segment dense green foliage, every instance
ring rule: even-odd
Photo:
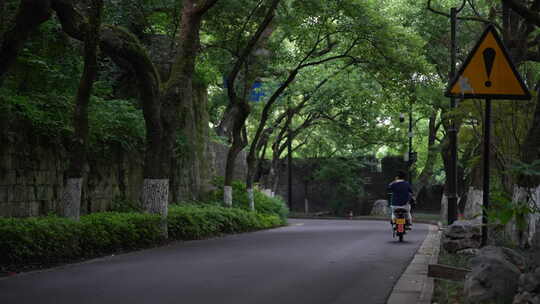
[[[0,94],[4,96],[3,101],[0,105],[1,116],[11,123],[17,125],[25,125],[32,129],[34,134],[60,139],[73,133],[71,118],[73,110],[73,99],[62,96],[13,94],[9,89],[0,88]],[[136,108],[130,100],[104,100],[98,97],[94,97],[89,110],[90,140],[90,150],[109,145],[118,145],[127,150],[141,149],[144,141],[145,131],[141,110]],[[55,98],[56,103],[50,103],[50,98]]]
[[[18,59],[4,86],[0,87],[0,117],[11,125],[25,126],[35,134],[44,136],[60,141],[73,135],[73,116],[78,80],[82,71],[82,52],[80,44],[67,38],[62,32],[58,24],[50,20],[41,25],[26,45]],[[89,110],[89,150],[100,150],[109,145],[118,145],[127,150],[142,149],[145,136],[144,121],[141,110],[134,99],[117,96],[114,91],[114,78],[118,71],[109,60],[101,60],[100,65],[100,78],[95,84]]]
[[[362,196],[364,192],[363,182],[360,173],[365,166],[359,158],[331,158],[321,160],[320,165],[313,176],[314,180],[329,183],[335,185],[328,192],[332,193],[330,199],[329,206],[334,214],[341,216],[347,215],[349,211],[354,210],[358,205],[357,198]],[[354,211],[358,214],[358,209]]]
[[[21,219],[13,218],[0,218],[0,270],[25,267],[32,268],[79,260],[114,253],[155,246],[164,243],[160,226],[161,222],[159,215],[132,213],[105,212],[82,216],[80,222],[54,216]],[[209,205],[183,205],[171,206],[168,218],[169,240],[187,240],[200,239],[230,233],[236,233],[270,228],[282,225],[286,222],[276,214],[257,213],[235,208],[226,208]]]

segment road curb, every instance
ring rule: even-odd
[[[403,273],[395,285],[387,301],[387,304],[412,304],[414,303],[427,304],[431,303],[434,287],[434,279],[427,276],[428,269],[428,265],[437,263],[439,254],[441,233],[438,226],[434,225],[430,225],[428,234],[409,265]]]

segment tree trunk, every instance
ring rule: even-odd
[[[144,207],[145,211],[151,214],[157,214],[161,215],[162,219],[162,223],[161,227],[164,238],[168,238],[168,232],[166,219],[168,214],[168,204],[163,202],[168,202],[169,188],[169,179],[153,179],[145,178],[143,181],[143,185],[141,201],[144,203]]]
[[[246,183],[249,202],[250,210],[255,211],[255,204],[253,192],[253,186],[254,180],[259,163],[259,159],[257,159],[257,155],[263,144],[264,138],[263,131],[269,116],[269,109],[275,101],[277,97],[273,96],[266,103],[263,110],[258,127],[249,149],[246,161],[247,161],[247,168]],[[266,27],[258,41],[257,45],[258,49],[265,49],[272,34],[275,28],[271,22]],[[281,88],[277,91],[284,92]],[[260,73],[258,72],[254,72],[253,75]]]
[[[251,211],[255,211],[255,204],[254,195],[254,191],[253,187],[247,189],[247,193],[249,205],[249,207]]]
[[[3,42],[3,35],[5,31],[6,15],[6,4],[4,0],[0,1],[0,46],[2,46]]]
[[[232,207],[232,196],[233,198],[232,190],[232,186],[224,186],[224,203],[226,207]]]
[[[247,165],[246,186],[250,210],[254,211],[255,209],[255,204],[253,192],[253,184],[255,172],[257,168],[257,160],[256,160],[254,155],[250,153],[249,152],[247,159]]]
[[[512,239],[518,240],[523,244],[531,244],[532,240],[536,237],[536,228],[540,221],[540,216],[538,213],[540,206],[540,175],[529,175],[521,173],[518,177],[518,183],[514,189],[513,200],[513,204],[522,203],[529,204],[532,208],[536,210],[536,214],[529,214],[527,219],[528,227],[525,231],[518,231],[513,222],[514,229],[510,228]],[[534,161],[540,160],[540,98],[538,90],[536,100],[536,107],[533,115],[533,119],[523,145],[521,160],[524,164],[532,165]],[[528,169],[538,172],[540,168],[536,166]]]
[[[505,226],[505,232],[511,241],[515,244],[523,245],[524,235],[524,231],[518,228],[514,219],[513,219]],[[515,185],[512,195],[512,204],[524,203],[528,201],[528,189]]]
[[[79,220],[80,214],[80,206],[82,189],[83,179],[81,178],[67,178],[64,186],[62,198],[62,215],[65,217],[70,218],[74,220]]]
[[[279,182],[279,178],[280,172],[279,173],[280,158],[281,152],[280,154],[279,144],[274,143],[272,147],[273,153],[273,155],[270,168],[269,176],[270,188],[273,194],[277,193],[277,190]]]
[[[279,174],[280,172],[274,167],[273,166],[270,170],[270,186],[271,192],[274,196],[277,192],[277,190],[279,183]]]
[[[256,32],[249,40],[247,44],[242,50],[230,73],[227,78],[227,93],[229,101],[226,114],[235,114],[231,118],[225,117],[226,124],[219,127],[226,133],[232,118],[232,144],[228,151],[224,185],[224,194],[226,189],[232,185],[235,162],[238,154],[247,144],[247,134],[242,134],[246,132],[245,123],[251,111],[251,107],[246,99],[247,91],[251,88],[257,73],[254,69],[249,69],[248,64],[248,60],[257,46],[260,42],[261,38],[266,39],[270,36],[272,32],[269,28],[280,0],[272,0],[267,10],[264,18],[258,26]],[[237,94],[236,83],[240,70],[244,67],[247,72],[244,76],[244,93],[242,97]],[[232,206],[232,199],[225,195],[224,202],[226,206]]]
[[[438,111],[434,111],[434,113],[430,116],[429,121],[428,139],[427,156],[426,162],[422,171],[417,180],[416,185],[417,189],[417,193],[420,193],[421,189],[428,186],[432,182],[433,170],[437,157],[437,153],[435,147],[435,143],[437,132],[436,122],[437,118]]]
[[[309,203],[308,196],[309,182],[307,181],[305,181],[304,184],[305,189],[304,190],[305,197],[304,200],[304,208],[305,214],[309,214]]]
[[[232,206],[232,190],[228,194],[231,196],[228,196],[226,192],[228,188],[232,189],[232,185],[236,160],[238,155],[247,144],[246,139],[243,138],[242,134],[242,130],[244,127],[244,123],[250,111],[246,111],[236,117],[235,125],[233,129],[233,137],[232,144],[228,151],[227,156],[226,167],[225,171],[224,192],[225,193],[224,202],[225,206],[230,207]]]
[[[85,35],[84,64],[84,68],[77,94],[73,121],[74,125],[74,135],[71,147],[69,168],[66,173],[67,177],[63,196],[64,216],[78,220],[80,215],[81,195],[83,179],[83,170],[86,163],[86,154],[88,139],[88,106],[94,82],[97,75],[98,66],[97,63],[97,49],[99,41],[99,32],[103,2],[99,0],[93,0],[89,19],[90,24]]]
[[[483,171],[482,158],[484,148],[483,147],[483,141],[481,138],[479,148],[475,149],[476,153],[472,152],[473,158],[478,160],[473,163],[473,166],[471,170],[469,187],[468,188],[464,210],[464,217],[467,219],[476,221],[480,223],[482,219],[483,199]]]
[[[517,226],[515,220],[510,221],[505,228],[505,230],[512,241],[521,246],[533,245],[534,239],[537,238],[537,228],[540,223],[540,213],[537,211],[540,210],[540,185],[535,188],[528,188],[516,185],[513,192],[512,201],[513,204],[528,204],[534,211],[531,213],[526,215],[525,222],[526,220],[526,227],[522,230]]]
[[[209,131],[209,120],[207,108],[207,87],[205,84],[194,82],[192,104],[182,103],[182,108],[180,118],[179,129],[180,137],[182,141],[176,150],[180,152],[171,159],[176,164],[171,167],[170,184],[170,202],[177,202],[198,200],[202,199],[204,194],[210,191],[211,179],[212,177],[208,153]]]
[[[143,188],[142,202],[145,209],[151,213],[159,212],[164,219],[167,215],[169,199],[168,194],[172,160],[178,134],[180,120],[179,116],[183,105],[193,105],[193,77],[195,70],[195,63],[199,46],[199,33],[203,15],[215,4],[217,0],[206,1],[201,8],[198,0],[184,0],[181,19],[181,30],[178,37],[179,48],[168,80],[161,95],[157,106],[162,106],[158,111],[150,111],[154,115],[159,117],[161,128],[157,128],[161,133],[157,132],[148,142],[147,146],[152,154],[156,150],[156,154],[147,156],[147,162],[145,168],[145,185],[160,185]],[[167,192],[160,188],[166,185]],[[158,122],[157,117],[152,117],[153,121]],[[154,205],[160,203],[159,207]],[[161,189],[156,191],[157,187]]]
[[[443,223],[447,223],[448,213],[448,197],[446,191],[444,191],[442,196],[441,199],[441,207],[440,214],[441,222]]]
[[[527,240],[528,244],[532,246],[534,245],[534,240],[538,238],[537,233],[540,233],[537,229],[540,225],[540,185],[535,188],[530,188],[528,194],[529,192],[529,204],[533,205],[535,212],[529,215],[528,221],[528,225]],[[539,243],[535,245],[540,245]]]
[[[148,118],[156,125],[151,128],[156,131],[147,138],[147,155],[145,161],[145,183],[151,184],[159,179],[161,185],[165,184],[169,185],[169,179],[171,175],[172,160],[178,134],[179,124],[179,119],[182,103],[192,105],[192,81],[199,42],[199,32],[202,16],[197,13],[194,7],[196,1],[192,0],[183,1],[183,6],[181,20],[182,24],[180,33],[178,37],[179,48],[168,80],[156,106],[162,108],[156,110],[148,109],[148,113],[153,116]],[[142,194],[142,204],[144,209],[151,213],[160,210],[162,216],[166,217],[169,200],[168,192],[156,191],[151,187],[144,187],[142,191],[149,191]],[[158,198],[163,199],[159,208],[154,208]],[[147,129],[147,134],[151,131]]]
[[[441,208],[444,208],[446,210],[441,210],[441,214],[445,213],[445,217],[441,219],[443,222],[447,221],[448,207],[448,173],[450,169],[451,155],[450,142],[449,131],[451,127],[450,124],[449,114],[443,109],[441,115],[442,125],[446,133],[441,143],[441,155],[443,162],[443,166],[446,173],[447,177],[445,181],[443,195],[441,202]],[[458,164],[456,169],[457,181],[456,190],[457,194],[456,205],[455,207],[457,212],[459,212],[460,199],[459,194],[461,192],[460,187],[463,181],[462,170],[459,166],[459,159]],[[458,133],[461,126],[461,120],[454,117],[454,122]],[[457,141],[455,145],[460,145]]]

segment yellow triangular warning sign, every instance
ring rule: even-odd
[[[445,95],[449,97],[472,98],[511,99],[530,99],[531,95],[511,61],[505,48],[494,27],[492,25],[487,27],[482,35],[455,77],[448,88]]]

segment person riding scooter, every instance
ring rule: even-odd
[[[395,217],[394,210],[399,208],[403,209],[407,211],[407,216],[408,226],[410,227],[412,224],[411,207],[411,203],[413,199],[413,191],[411,186],[405,179],[406,174],[402,171],[398,171],[394,180],[389,184],[388,188],[391,193],[390,205],[391,213],[391,223],[394,223]]]

